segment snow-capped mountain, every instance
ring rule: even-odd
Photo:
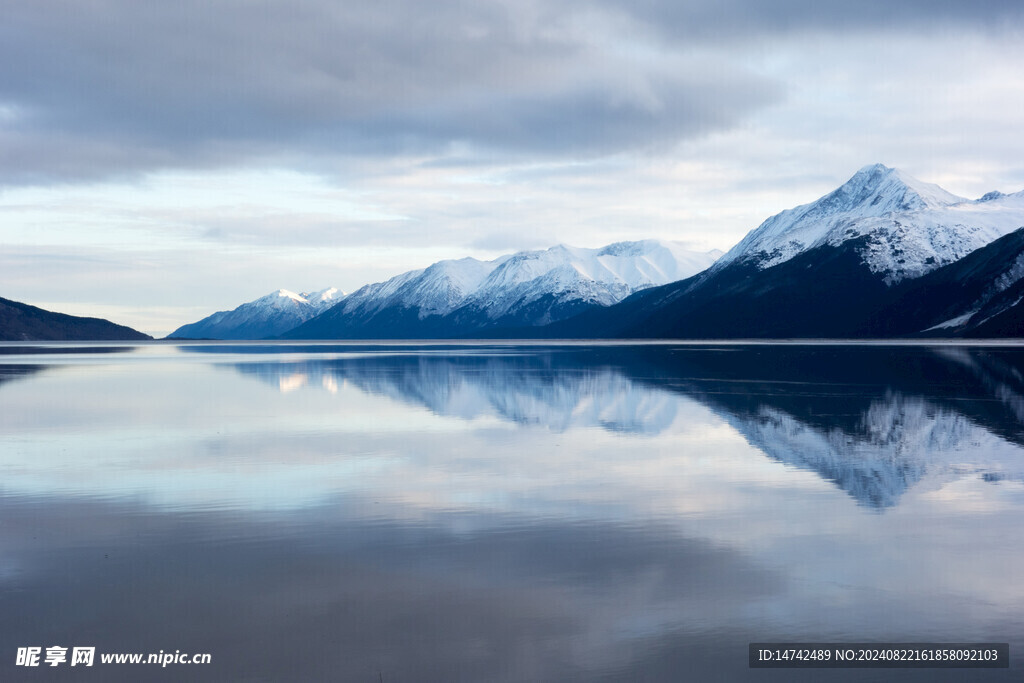
[[[498,328],[536,326],[567,317],[588,308],[611,305],[638,290],[688,277],[710,266],[722,252],[692,253],[677,243],[649,240],[634,242],[621,242],[597,249],[578,248],[560,245],[544,250],[521,252],[486,261],[468,258],[438,262],[425,269],[404,273],[384,282],[364,286],[327,311],[284,335],[290,338],[432,338],[467,335]]]
[[[243,304],[233,310],[217,312],[197,322],[185,325],[174,331],[168,338],[217,339],[260,339],[276,336],[310,319],[324,311],[344,297],[344,293],[333,287],[314,292],[298,293],[283,289],[278,290],[253,301]]]
[[[976,200],[966,199],[877,163],[863,168],[840,187],[815,201],[771,216],[726,254],[688,252],[677,243],[655,241],[623,242],[592,250],[560,245],[544,250],[521,252],[486,261],[469,258],[442,261],[316,304],[303,296],[283,291],[176,331],[173,337],[339,339],[487,337],[649,337],[676,338],[885,337],[924,334],[995,336],[1022,336],[1024,324],[1024,257],[1017,238],[1004,239],[1024,227],[1024,194],[989,193]]]
[[[534,325],[545,324],[561,317],[558,311],[584,304],[606,306],[613,304],[638,290],[683,279],[704,270],[723,254],[719,251],[695,252],[685,250],[677,243],[646,240],[635,242],[620,242],[598,249],[584,249],[559,245],[543,251],[521,252],[500,260],[497,266],[463,304],[467,312],[477,312],[491,320],[514,324]],[[554,302],[540,315],[531,314],[532,304],[550,296]]]
[[[784,211],[766,220],[718,261],[716,271],[730,264],[752,265],[761,270],[784,262],[805,251],[824,245],[837,246],[860,237],[866,238],[860,252],[865,263],[873,273],[881,274],[888,284],[915,277],[953,261],[1024,225],[1024,192],[1009,196],[993,191],[975,202],[954,195],[936,185],[922,182],[898,170],[877,164],[862,168],[851,179],[834,191],[812,203]]]
[[[992,192],[977,200],[966,200],[893,169],[878,164],[861,169],[845,184],[815,202],[779,213],[764,222],[706,271],[684,281],[638,292],[617,305],[553,325],[543,332],[550,337],[675,337],[691,338],[866,337],[916,334],[928,325],[913,330],[901,323],[892,328],[879,324],[879,312],[890,308],[904,285],[952,264],[1024,226],[1024,192],[1008,195]],[[951,293],[918,291],[919,302]],[[1009,262],[1001,274],[1013,281],[1015,271]],[[961,313],[967,313],[974,300],[962,302]],[[897,312],[896,319],[910,320]],[[1019,328],[1009,334],[1021,336]]]
[[[502,259],[486,262],[471,258],[446,260],[435,263],[424,269],[405,272],[386,281],[367,285],[355,291],[347,297],[342,308],[345,312],[359,312],[365,315],[375,313],[390,308],[417,308],[420,319],[435,315],[445,315],[459,306],[469,294],[476,290]]]

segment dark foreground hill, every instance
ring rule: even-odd
[[[0,341],[56,341],[123,340],[131,341],[152,339],[152,337],[125,326],[119,325],[103,319],[73,316],[49,311],[23,303],[0,298]]]

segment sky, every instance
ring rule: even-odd
[[[280,288],[306,292],[332,286],[348,291],[445,258],[481,258],[562,243],[585,247],[646,238],[678,240],[695,250],[728,249],[771,214],[817,199],[869,164],[884,163],[967,198],[1024,189],[1024,4],[1016,0],[863,0],[857,3],[814,0],[472,0],[379,0],[371,4],[332,0],[181,0],[169,4],[127,0],[0,0],[0,296],[71,314],[105,317],[157,336]]]

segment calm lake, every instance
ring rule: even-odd
[[[689,680],[755,681],[1021,680],[1024,660],[1024,346],[780,344],[533,345],[529,344],[155,344],[141,345],[0,345],[0,680],[500,681]],[[1010,642],[1010,670],[764,670],[748,668],[748,643],[766,641]],[[96,666],[17,666],[19,647],[96,647]],[[210,653],[208,665],[100,664],[100,653],[172,653]]]

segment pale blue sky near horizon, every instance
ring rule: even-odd
[[[599,0],[384,2],[204,2],[152,3],[0,0],[0,296],[74,314],[102,316],[156,335],[283,287],[297,291],[336,286],[347,291],[444,258],[486,257],[563,242],[587,248],[633,238],[675,239],[701,250],[728,249],[768,216],[827,193],[865,165],[881,162],[968,198],[1024,190],[1024,3],[992,1],[820,3],[809,0],[697,2]]]

